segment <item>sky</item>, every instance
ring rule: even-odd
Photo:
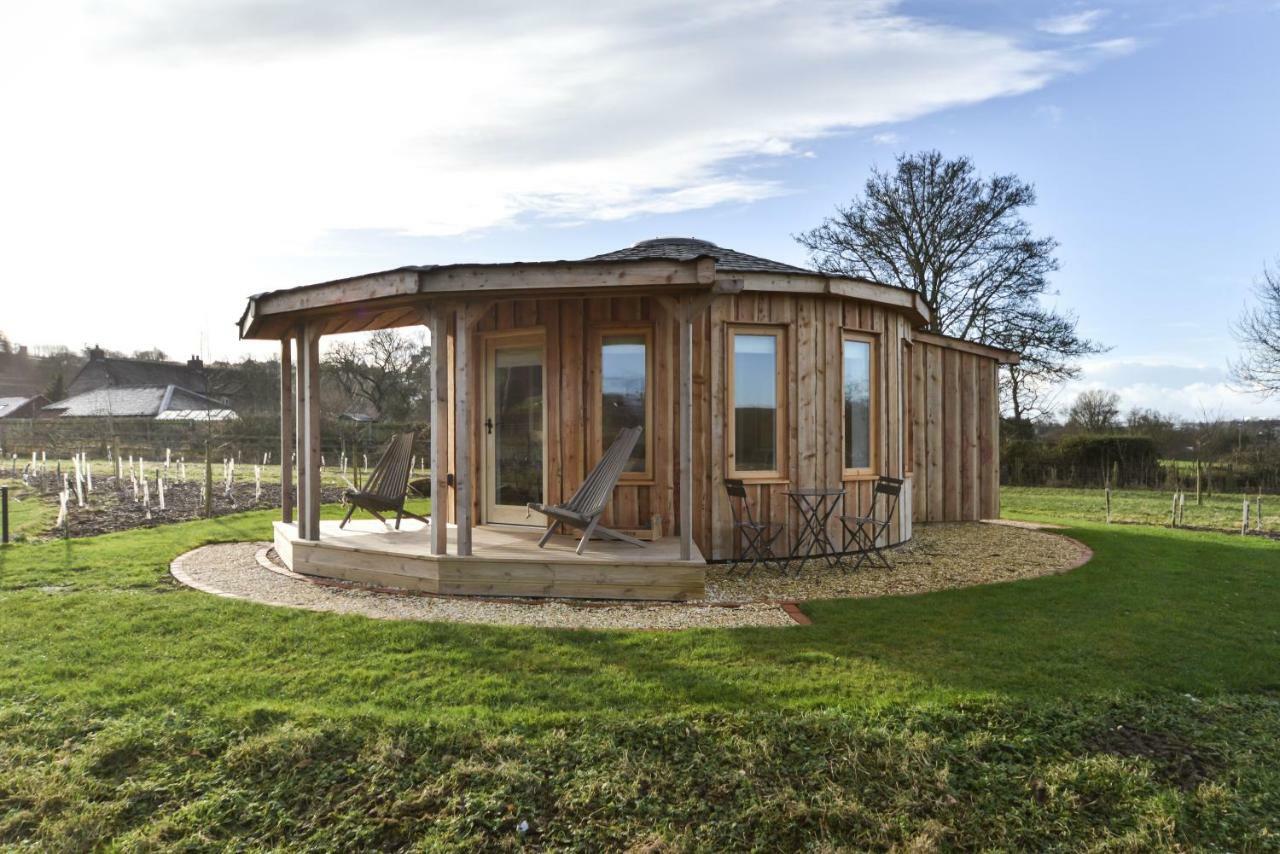
[[[1123,403],[1184,415],[1280,416],[1280,404],[1231,389],[1225,369],[1238,350],[1229,331],[1265,264],[1280,263],[1280,62],[1280,2],[995,2],[991,0],[784,2],[761,0],[422,3],[415,0],[207,0],[7,2],[0,9],[0,326],[15,343],[164,350],[174,357],[269,356],[272,345],[237,341],[234,323],[252,293],[410,264],[579,258],[657,236],[693,236],[780,261],[805,264],[805,252],[792,240],[856,195],[873,167],[890,168],[897,154],[931,148],[972,158],[982,173],[1015,173],[1038,189],[1027,220],[1060,243],[1051,304],[1079,315],[1081,332],[1112,349],[1084,362],[1082,379],[1059,393],[1062,407],[1083,387],[1111,387]]]

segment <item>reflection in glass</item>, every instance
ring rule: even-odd
[[[602,391],[601,412],[602,446],[607,448],[623,428],[639,426],[646,429],[645,418],[646,372],[647,366],[645,336],[637,334],[604,336],[602,340],[601,369],[601,387]],[[646,442],[643,434],[626,465],[626,472],[644,472],[646,468]]]
[[[734,383],[733,387],[735,463],[736,471],[776,471],[778,467],[777,450],[777,335],[740,334],[733,335]]]
[[[494,453],[495,503],[499,505],[518,506],[542,501],[543,465],[543,385],[542,350],[536,347],[505,347],[496,350],[494,374]]]
[[[843,347],[844,458],[844,464],[846,469],[869,469],[871,465],[871,346],[869,342],[856,340],[844,340]]]

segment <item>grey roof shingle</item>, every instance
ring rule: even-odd
[[[636,260],[651,259],[691,260],[700,256],[715,257],[717,269],[722,271],[767,272],[814,275],[815,271],[720,247],[708,241],[692,238],[667,237],[641,241],[628,248],[590,257],[582,260],[589,261]]]
[[[68,386],[68,393],[78,394],[106,387],[159,387],[173,385],[201,392],[205,391],[207,383],[203,370],[181,363],[107,357],[98,359],[90,359]]]
[[[101,388],[75,395],[49,405],[44,408],[62,417],[155,417],[165,410],[212,410],[225,408],[225,404],[195,392],[172,385],[160,386],[120,388]]]
[[[0,418],[6,417],[10,413],[20,410],[29,402],[35,398],[29,397],[0,397]]]

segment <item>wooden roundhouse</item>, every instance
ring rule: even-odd
[[[899,510],[885,535],[891,544],[910,539],[913,522],[968,520],[998,515],[998,367],[1016,354],[921,331],[931,318],[917,293],[863,279],[828,275],[684,238],[664,238],[578,261],[414,266],[252,296],[239,324],[241,337],[282,342],[282,456],[297,448],[297,522],[293,518],[291,473],[285,471],[283,519],[276,525],[276,549],[295,571],[457,594],[686,599],[701,596],[706,561],[733,557],[734,534],[725,478],[743,479],[758,514],[786,524],[794,540],[801,520],[785,493],[796,487],[844,486],[846,512],[868,509],[876,476],[901,477],[907,482]],[[322,336],[424,324],[432,342],[431,420],[432,524],[396,532],[354,524],[344,531],[319,519],[319,343]],[[529,502],[557,503],[570,497],[619,430],[632,425],[644,428],[602,520],[607,527],[648,536],[647,547],[602,541],[577,556],[568,537],[537,549],[542,517],[527,512]]]

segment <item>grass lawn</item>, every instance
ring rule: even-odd
[[[75,541],[16,545],[0,552],[0,845],[29,840],[40,846],[398,848],[541,847],[687,849],[831,847],[1022,848],[1280,847],[1280,547],[1265,539],[1080,522],[1068,532],[1094,548],[1095,560],[1069,575],[913,597],[809,603],[810,627],[657,633],[583,632],[395,622],[279,609],[217,598],[175,586],[166,575],[170,558],[202,542],[266,538],[271,514],[255,513]]]
[[[1001,486],[1002,515],[1008,518],[1023,519],[1050,519],[1062,522],[1106,522],[1105,495],[1102,489],[1018,487]],[[1145,490],[1117,490],[1112,493],[1112,520],[1118,522],[1165,526],[1169,525],[1173,494],[1169,492]],[[1190,527],[1199,527],[1238,532],[1241,526],[1243,494],[1224,493],[1203,496],[1203,503],[1197,506],[1193,493],[1186,496],[1184,524]],[[1280,533],[1280,496],[1264,495],[1263,500],[1263,530]],[[1250,529],[1256,521],[1256,495],[1251,495]]]
[[[10,487],[10,535],[13,540],[18,541],[44,533],[53,525],[57,518],[57,505],[40,500],[39,496],[20,479],[0,477],[0,485]]]

